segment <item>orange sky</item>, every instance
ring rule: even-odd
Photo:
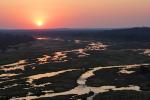
[[[39,28],[97,28],[97,27],[101,28],[122,27],[146,26],[150,26],[150,0],[0,0],[0,28],[12,28],[17,29],[15,28],[21,29],[38,28],[40,27],[35,24],[39,23],[39,20],[43,25]]]

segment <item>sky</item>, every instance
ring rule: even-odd
[[[131,27],[150,26],[150,0],[0,0],[0,29],[26,29],[47,28],[112,28]]]

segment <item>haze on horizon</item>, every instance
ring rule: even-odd
[[[150,7],[150,0],[75,0],[77,1],[71,0],[1,0],[0,3],[0,29],[29,29],[38,28],[40,25],[40,28],[61,28],[59,27],[68,28],[108,28],[125,27],[146,26],[150,26],[150,15],[149,11]]]

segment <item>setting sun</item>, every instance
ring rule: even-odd
[[[37,20],[36,25],[40,27],[41,26],[43,26],[43,22],[42,21],[38,21]]]

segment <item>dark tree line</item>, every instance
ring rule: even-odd
[[[18,35],[20,34],[8,34],[0,33],[0,49],[3,50],[7,49],[10,45],[15,45],[21,43],[30,42],[28,41],[32,41],[35,39],[31,36],[22,34]]]
[[[80,34],[80,32],[76,34],[72,34],[76,37],[87,37],[97,39],[107,40],[118,41],[131,41],[146,42],[150,42],[150,28],[132,28],[130,29],[120,29],[108,30],[98,31],[94,31],[90,33],[91,32],[81,32]]]
[[[116,29],[103,30],[99,29],[64,29],[44,30],[14,30],[8,31],[10,30],[4,31],[0,31],[0,49],[4,49],[8,48],[8,46],[17,44],[22,43],[29,42],[27,41],[32,41],[35,39],[31,36],[39,35],[50,36],[48,37],[54,38],[59,37],[65,39],[70,39],[75,38],[75,39],[79,38],[80,39],[84,39],[89,38],[94,40],[95,39],[103,40],[118,41],[123,41],[128,42],[132,41],[145,42],[150,42],[150,28],[144,27],[140,28]]]
[[[34,30],[31,32],[39,33],[39,34],[41,33],[48,36],[53,37],[58,37],[66,39],[76,38],[80,38],[82,39],[86,38],[97,39],[105,40],[120,41],[133,41],[146,42],[150,42],[150,28],[144,27],[140,27],[142,28],[134,28],[118,29],[111,29],[107,30],[95,29],[66,29],[62,30],[64,29],[54,30],[37,30],[39,31]]]

